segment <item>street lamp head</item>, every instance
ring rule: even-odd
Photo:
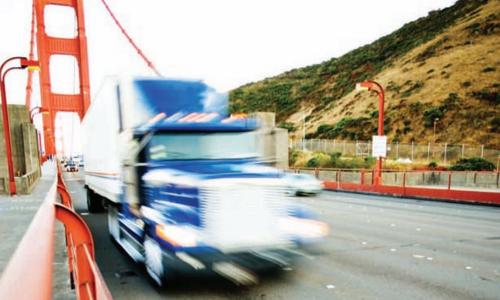
[[[22,68],[26,68],[30,71],[39,71],[40,69],[38,61],[32,60],[30,60],[24,57],[20,59],[20,63]]]
[[[369,90],[369,89],[368,85],[364,84],[364,82],[360,83],[356,83],[355,89],[357,90],[355,91],[364,91]]]

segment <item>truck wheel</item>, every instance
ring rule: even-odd
[[[101,212],[104,210],[101,197],[95,193],[89,188],[87,188],[87,201],[88,211],[92,213],[96,213]]]
[[[113,239],[118,242],[120,239],[120,233],[118,217],[118,209],[116,206],[110,205],[108,207],[108,227],[109,233],[112,238]]]
[[[164,272],[162,252],[161,248],[157,241],[156,241],[148,235],[146,233],[143,245],[144,247],[144,262],[146,270],[151,279],[160,287],[164,285]]]

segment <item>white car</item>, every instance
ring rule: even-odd
[[[307,174],[300,174],[290,173],[285,175],[285,179],[287,180],[290,194],[295,195],[315,195],[319,193],[323,190],[324,186],[322,182],[311,175]]]

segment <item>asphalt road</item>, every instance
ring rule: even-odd
[[[305,253],[294,269],[262,276],[258,285],[249,287],[239,287],[221,278],[194,278],[184,279],[161,290],[155,288],[147,278],[144,268],[127,257],[108,237],[106,214],[87,214],[82,178],[77,174],[66,174],[66,180],[76,207],[93,231],[98,265],[115,299],[155,299],[166,298],[189,299],[500,299],[500,208],[494,207],[403,199],[343,193],[326,192],[316,197],[297,197],[297,201],[306,203],[330,224],[332,233],[321,247]]]

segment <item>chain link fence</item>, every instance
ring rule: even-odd
[[[434,162],[445,165],[450,164],[462,158],[479,157],[487,159],[498,167],[500,160],[500,150],[484,148],[483,144],[474,146],[462,144],[463,145],[440,143],[431,143],[425,144],[392,142],[387,144],[387,159],[394,160],[403,160],[409,162]],[[327,139],[297,139],[295,140],[290,140],[289,145],[290,149],[309,150],[307,151],[332,153],[337,152],[342,153],[342,156],[349,157],[354,157],[358,156],[362,157],[371,156],[372,146],[371,141],[325,140]]]

